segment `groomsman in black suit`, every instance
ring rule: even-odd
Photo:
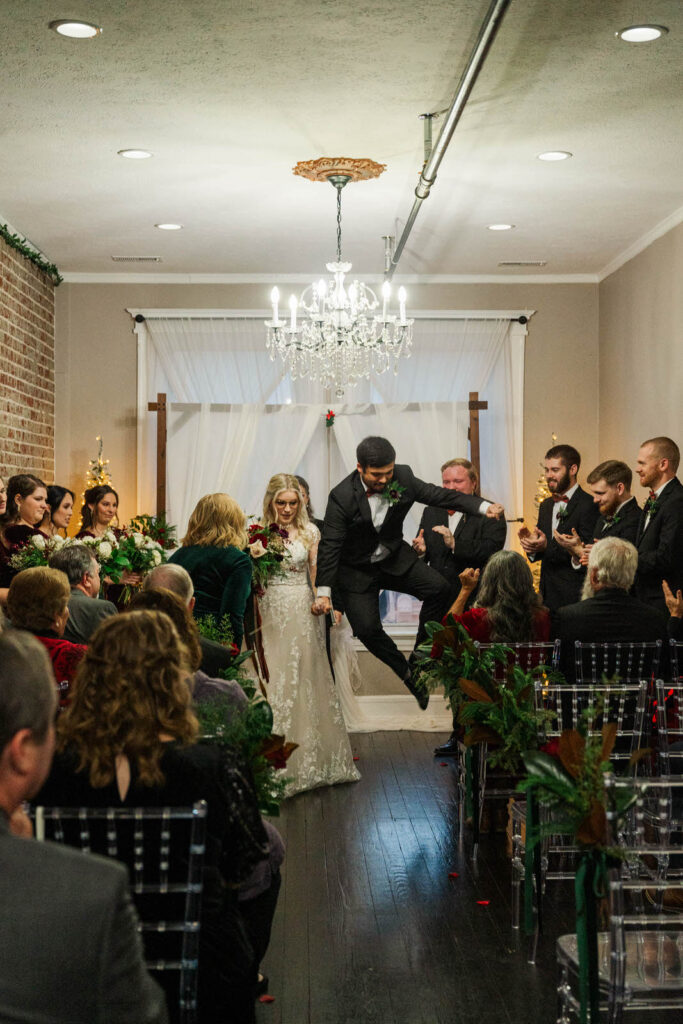
[[[336,585],[341,595],[346,613],[354,633],[366,648],[398,674],[423,709],[428,705],[428,693],[413,683],[410,667],[394,642],[383,630],[379,610],[379,591],[384,588],[412,595],[426,603],[428,618],[436,618],[448,600],[450,586],[439,573],[424,564],[403,537],[403,522],[414,502],[495,518],[504,516],[502,506],[426,483],[415,477],[408,465],[395,465],[395,450],[386,438],[368,437],[357,448],[357,469],[330,492],[319,549],[316,578],[317,596],[311,608],[314,615],[327,614],[331,606],[331,588]]]
[[[662,583],[665,579],[674,594],[683,587],[683,486],[676,475],[680,460],[680,451],[674,441],[667,437],[655,437],[643,443],[640,449],[637,462],[637,472],[642,486],[649,489],[649,495],[641,515],[636,540],[638,563],[634,591],[636,598],[665,611]]]
[[[558,534],[570,534],[574,529],[583,543],[592,543],[598,510],[591,496],[578,485],[577,479],[581,458],[579,453],[573,446],[561,444],[553,447],[546,453],[544,464],[546,482],[551,495],[540,504],[537,526],[531,531],[525,526],[519,530],[520,543],[530,561],[542,560],[540,590],[543,601],[553,614],[561,607],[579,601],[585,571],[572,568],[572,555],[557,541]]]
[[[479,515],[472,516],[463,512],[428,506],[423,513],[417,537],[412,541],[413,547],[420,557],[440,573],[451,584],[448,604],[443,610],[442,617],[456,598],[461,588],[459,575],[465,568],[476,568],[482,570],[493,553],[504,548],[507,530],[506,521]],[[441,468],[442,487],[462,494],[479,495],[479,483],[477,470],[469,460],[462,458],[448,460]],[[415,645],[422,643],[426,637],[425,625],[428,620],[423,605]],[[468,599],[467,608],[476,601],[476,587]]]
[[[586,478],[600,514],[594,528],[594,542],[610,536],[624,539],[635,545],[641,510],[631,492],[632,471],[626,463],[615,460],[607,460],[596,467]],[[582,565],[586,567],[592,544],[584,544],[574,528],[570,534],[557,534],[558,543],[572,554],[572,566],[578,570]]]

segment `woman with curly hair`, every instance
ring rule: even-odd
[[[108,485],[95,485],[84,492],[84,502],[81,509],[81,528],[78,534],[78,538],[87,537],[101,537],[110,529],[114,528],[114,519],[118,523],[118,513],[119,497],[116,491]]]
[[[318,528],[310,522],[297,478],[288,474],[276,474],[269,482],[263,501],[263,523],[267,526],[274,523],[288,532],[285,543],[289,556],[284,563],[285,575],[271,579],[259,604],[262,621],[261,635],[269,674],[267,693],[274,714],[274,731],[300,744],[287,762],[287,773],[291,780],[286,789],[287,796],[320,786],[358,780],[360,776],[355,766],[340,704],[326,653],[324,622],[309,612],[314,596],[317,553],[320,536]]]
[[[479,570],[469,568],[460,574],[461,590],[449,613],[468,631],[474,640],[481,642],[521,643],[528,641],[548,641],[550,634],[550,616],[533,587],[533,580],[526,560],[515,551],[501,550],[491,556],[482,574],[476,603],[468,611],[464,611],[467,600],[479,581]]]
[[[256,981],[256,962],[235,900],[234,889],[268,852],[250,775],[236,751],[198,742],[198,723],[191,706],[187,653],[171,620],[164,613],[142,610],[107,619],[96,631],[77,674],[73,702],[58,723],[58,752],[50,775],[36,802],[48,805],[100,807],[189,806],[201,799],[208,801],[207,840],[200,939],[199,1018],[203,1024],[251,1024],[253,1020],[253,988]],[[169,998],[169,1010],[174,1011],[174,1001]]]
[[[193,613],[197,619],[210,614],[219,622],[225,615],[229,617],[234,641],[240,648],[244,633],[244,617],[247,601],[251,592],[251,560],[244,550],[247,544],[246,519],[244,512],[233,498],[223,492],[201,497],[190,517],[186,533],[179,548],[168,561],[181,565],[191,576],[194,588],[195,604]]]

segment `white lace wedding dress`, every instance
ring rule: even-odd
[[[342,712],[326,654],[324,619],[310,614],[313,595],[308,573],[309,559],[313,571],[320,533],[315,525],[308,524],[303,541],[299,536],[287,544],[290,555],[285,576],[271,581],[259,602],[262,620],[262,640],[270,679],[267,690],[274,717],[274,731],[299,745],[287,762],[286,774],[292,781],[287,785],[286,796],[320,786],[358,780],[361,776],[355,766]]]

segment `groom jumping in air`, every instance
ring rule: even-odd
[[[440,620],[447,610],[450,593],[449,584],[438,572],[423,563],[403,537],[403,522],[414,502],[475,515],[503,516],[503,506],[426,483],[416,478],[408,465],[395,465],[396,452],[390,442],[382,437],[367,437],[357,447],[357,469],[333,489],[329,496],[317,561],[317,597],[310,609],[314,615],[330,612],[332,586],[338,588],[354,634],[366,648],[398,675],[423,709],[428,706],[428,692],[413,681],[410,664],[382,628],[379,609],[379,591],[385,589],[409,594],[424,602],[427,620]]]

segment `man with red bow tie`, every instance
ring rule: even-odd
[[[428,619],[438,619],[448,601],[449,585],[439,573],[424,564],[403,537],[403,522],[413,502],[499,519],[505,514],[502,506],[426,483],[415,477],[409,466],[395,464],[395,449],[386,438],[368,437],[357,448],[357,469],[332,490],[329,497],[317,559],[317,596],[312,606],[312,614],[326,614],[330,609],[330,589],[336,585],[341,595],[346,613],[355,635],[369,650],[399,676],[424,710],[428,704],[428,693],[415,682],[404,656],[382,627],[379,611],[379,591],[385,589],[411,594],[424,602]]]
[[[544,471],[550,495],[540,505],[537,525],[532,532],[525,526],[519,530],[520,543],[530,561],[542,560],[540,591],[544,603],[553,614],[562,606],[579,602],[585,571],[573,569],[571,553],[558,542],[555,535],[572,535],[573,529],[583,543],[592,543],[599,510],[592,497],[578,485],[577,479],[581,458],[579,453],[573,446],[561,444],[550,448],[545,456]]]

